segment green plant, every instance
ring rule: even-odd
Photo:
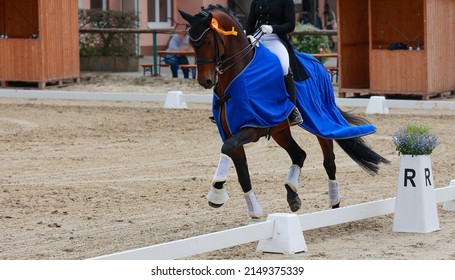
[[[408,123],[404,128],[400,128],[399,130],[395,132],[392,138],[393,144],[395,145],[399,155],[430,155],[434,149],[439,143],[439,139],[435,134],[431,133],[429,128],[423,124],[417,123]]]
[[[322,48],[322,52],[328,53],[330,52],[329,45],[329,37],[326,35],[292,35],[292,41],[294,44],[296,49],[299,51],[312,54],[316,53],[320,53]],[[310,24],[302,24],[298,23],[296,26],[295,31],[314,31],[321,30],[316,27]]]
[[[118,56],[123,57],[134,56],[136,53],[136,42],[134,33],[121,33],[102,32],[98,33],[81,33],[80,38],[80,56]],[[81,28],[104,28],[102,29],[117,28],[131,29],[139,27],[138,26],[139,19],[137,15],[131,12],[115,11],[106,11],[96,9],[92,10],[79,10],[79,22]]]

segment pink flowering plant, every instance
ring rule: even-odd
[[[400,128],[399,130],[395,132],[392,138],[393,144],[394,144],[399,155],[410,155],[414,156],[419,155],[430,155],[434,149],[439,143],[439,139],[438,136],[430,132],[430,129],[426,126],[422,124],[418,123],[408,123],[404,128]]]

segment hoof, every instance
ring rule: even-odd
[[[341,198],[337,199],[336,201],[330,202],[329,206],[331,209],[335,209],[340,208]]]
[[[287,191],[287,201],[292,212],[294,212],[298,211],[301,207],[301,201],[298,195],[292,188],[292,187],[287,184],[286,183],[285,187]]]
[[[287,200],[290,208],[292,212],[294,212],[298,211],[301,207],[301,201],[299,197],[297,196],[293,197],[295,198],[290,199],[288,198]]]
[[[208,198],[208,202],[211,207],[218,208],[225,204],[228,201],[229,197],[225,187],[224,187],[221,189],[217,189],[214,187],[212,187],[209,192],[207,198]]]
[[[225,204],[216,204],[209,201],[208,203],[211,207],[216,208],[218,208],[224,205]]]

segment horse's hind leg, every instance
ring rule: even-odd
[[[341,200],[341,196],[339,190],[338,183],[336,179],[336,172],[335,155],[333,151],[333,140],[317,137],[318,140],[321,147],[324,159],[323,164],[327,174],[328,178],[329,207],[333,208],[331,209],[339,208]]]
[[[298,195],[299,184],[299,180],[301,169],[306,158],[306,153],[300,147],[293,138],[290,131],[289,127],[272,134],[272,136],[276,143],[286,150],[292,161],[292,164],[288,176],[285,181],[285,187],[287,191],[287,200],[290,208],[293,213],[299,210],[301,206],[301,201]]]

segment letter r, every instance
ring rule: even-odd
[[[431,181],[430,179],[431,173],[429,168],[425,168],[425,180],[426,186],[431,186],[432,184],[431,185]]]
[[[407,187],[407,181],[409,180],[412,186],[415,187],[416,187],[416,185],[413,179],[415,178],[416,174],[415,170],[413,169],[406,169],[405,167],[404,173],[405,171],[404,182],[404,186]]]

